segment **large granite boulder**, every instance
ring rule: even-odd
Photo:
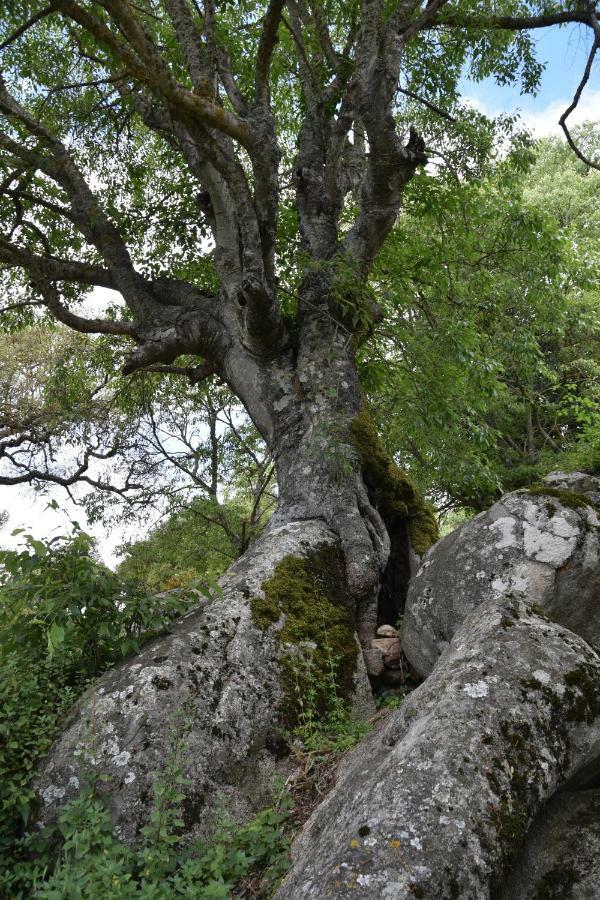
[[[321,900],[329,897],[368,900],[488,900],[499,895],[514,860],[527,839],[528,827],[554,793],[600,755],[600,657],[583,639],[539,614],[531,603],[508,594],[479,606],[468,616],[428,679],[341,763],[334,788],[310,818],[292,846],[293,867],[277,893],[277,900]],[[555,895],[524,894],[537,900]]]
[[[600,479],[583,473],[558,473],[549,474],[541,485],[511,493],[437,543],[427,553],[409,587],[402,633],[403,649],[411,664],[422,677],[428,675],[464,620],[476,607],[509,591],[524,595],[549,617],[585,638],[589,643],[600,644],[600,524],[596,504],[600,499]]]

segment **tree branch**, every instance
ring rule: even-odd
[[[148,372],[181,375],[187,377],[191,385],[195,385],[215,374],[216,370],[212,363],[205,363],[200,365],[185,367],[170,365],[149,365],[144,368],[137,369],[141,374]]]
[[[3,42],[0,46],[0,51],[4,50],[27,32],[32,27],[40,21],[55,11],[56,7],[55,3],[51,3],[32,16]]]
[[[0,235],[0,263],[12,267],[18,267],[35,271],[50,280],[78,282],[87,285],[116,289],[115,281],[111,273],[102,267],[91,264],[57,258],[52,256],[40,256],[29,252],[17,246]]]
[[[167,102],[174,113],[178,113],[184,122],[193,122],[198,120],[232,138],[248,150],[254,145],[254,139],[250,127],[238,115],[227,110],[215,102],[214,85],[205,79],[197,88],[196,92],[190,91],[176,81],[166,66],[158,50],[140,25],[133,7],[125,0],[102,0],[101,5],[109,14],[130,43],[132,48],[117,36],[102,22],[80,7],[72,0],[56,0],[57,8],[80,25],[119,58],[135,78]]]
[[[270,92],[269,85],[270,68],[272,56],[277,40],[277,34],[285,0],[270,0],[265,16],[258,49],[255,70],[255,93],[257,102],[262,105],[268,104]]]
[[[459,27],[477,29],[488,29],[517,31],[532,30],[572,23],[591,25],[589,9],[582,8],[584,4],[570,11],[558,12],[532,16],[474,16],[452,13],[439,17],[424,27]]]
[[[559,123],[565,135],[567,142],[577,157],[589,167],[594,169],[600,172],[600,164],[595,162],[587,157],[577,146],[573,138],[567,125],[567,119],[576,108],[580,100],[583,91],[588,82],[590,77],[595,56],[597,51],[600,47],[600,25],[593,11],[590,15],[590,23],[594,30],[594,41],[591,48],[583,75],[574,95],[572,102],[559,119]]]
[[[137,339],[138,329],[134,323],[123,320],[115,321],[95,318],[91,319],[82,317],[73,313],[60,302],[56,288],[50,283],[39,277],[33,276],[33,284],[42,296],[43,303],[52,313],[58,321],[72,329],[82,333],[98,333],[132,337]]]

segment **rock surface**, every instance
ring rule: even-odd
[[[507,878],[500,900],[597,900],[600,895],[600,789],[579,791],[560,791],[543,809],[530,829],[524,850]]]
[[[388,624],[383,625],[379,626],[376,633],[378,638],[399,638],[399,632],[392,626]]]
[[[594,502],[600,495],[600,479],[580,473],[553,473],[545,479],[544,493],[532,493],[526,489],[506,495],[487,511],[475,517],[435,544],[425,556],[409,588],[402,632],[402,648],[417,673],[424,677],[431,672],[437,660],[469,613],[479,605],[498,597],[508,590],[524,593],[549,616],[582,636],[590,643],[600,644],[600,525]]]
[[[336,785],[307,823],[293,845],[293,867],[277,893],[278,900],[321,900],[328,897],[382,900],[413,900],[417,897],[433,900],[483,900],[496,895],[535,815],[556,790],[600,752],[600,658],[582,638],[537,613],[531,603],[506,593],[479,606],[470,614],[429,678],[343,761],[339,769]]]
[[[193,837],[210,830],[212,812],[217,801],[235,821],[247,820],[271,802],[273,774],[288,770],[287,750],[278,718],[282,697],[278,659],[280,648],[272,628],[261,630],[252,621],[250,598],[261,595],[263,582],[272,575],[274,566],[287,556],[303,556],[321,546],[337,547],[336,537],[319,521],[305,521],[271,529],[230,571],[221,595],[179,620],[170,634],[149,643],[139,656],[131,657],[105,675],[76,705],[69,726],[44,760],[34,784],[40,799],[39,819],[43,823],[52,820],[58,808],[76,794],[88,770],[109,780],[96,782],[109,799],[112,817],[122,839],[134,844],[154,802],[152,789],[158,773],[163,772],[176,735],[186,730],[183,770],[189,782],[184,803],[185,830]],[[358,666],[357,694],[368,714],[375,710],[364,666]]]

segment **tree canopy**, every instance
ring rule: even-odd
[[[271,466],[234,395],[269,439],[269,415],[249,392],[256,362],[290,351],[316,300],[300,298],[310,272],[330,274],[334,316],[358,348],[362,379],[390,451],[440,506],[484,506],[502,489],[531,480],[556,457],[586,445],[585,464],[595,464],[595,344],[581,338],[596,331],[596,173],[587,170],[599,160],[597,132],[568,132],[580,160],[555,141],[536,151],[511,117],[489,121],[461,100],[461,77],[489,78],[534,92],[542,75],[533,39],[536,29],[578,23],[591,33],[590,68],[599,34],[594,5],[523,3],[305,3],[91,2],[7,3],[1,24],[0,258],[4,344],[1,483],[87,483],[140,512],[158,496],[183,500],[192,488],[219,503],[245,467],[250,509],[268,488]],[[112,505],[90,491],[85,498],[91,515],[106,515]],[[114,290],[101,305],[96,287]],[[248,536],[226,537],[242,550]],[[119,371],[139,374],[125,383]]]

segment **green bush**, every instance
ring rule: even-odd
[[[190,603],[182,592],[149,597],[146,589],[118,577],[93,557],[93,541],[77,527],[72,535],[43,542],[26,535],[21,549],[0,551],[0,895],[16,896],[24,869],[21,864],[26,848],[21,839],[30,820],[34,796],[29,785],[37,760],[48,750],[73,702],[93,679],[124,656],[139,650],[144,641],[164,630]]]

